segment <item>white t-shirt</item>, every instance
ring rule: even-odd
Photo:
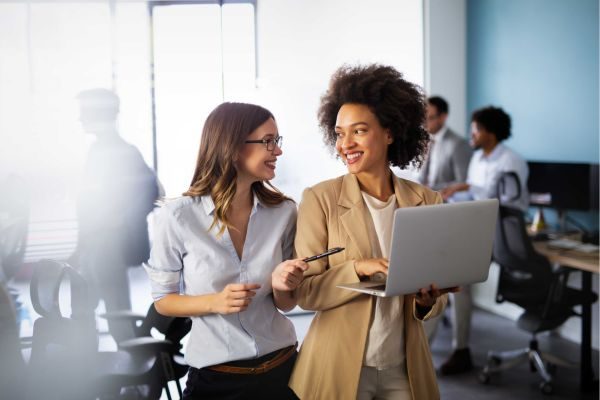
[[[430,183],[434,182],[436,176],[439,168],[439,161],[441,149],[440,143],[447,132],[448,128],[444,125],[439,131],[434,134],[430,135],[430,151],[428,156],[429,158],[428,182]]]
[[[404,296],[393,296],[395,297],[376,298],[375,309],[367,340],[363,362],[364,366],[375,367],[380,370],[396,367],[404,363],[405,355],[404,318],[403,314]],[[363,192],[363,198],[368,212],[367,219],[369,223],[369,231],[371,246],[373,250],[372,257],[376,258],[383,257],[389,260],[393,221],[393,214],[398,205],[394,194],[386,201],[381,201]]]

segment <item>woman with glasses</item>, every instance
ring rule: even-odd
[[[439,394],[427,340],[421,322],[441,312],[445,306],[447,295],[433,285],[420,290],[418,294],[381,298],[339,288],[335,285],[366,280],[381,280],[387,272],[394,209],[399,208],[442,203],[440,195],[421,185],[395,177],[390,166],[406,167],[411,163],[420,163],[428,145],[428,135],[424,129],[425,101],[420,89],[407,81],[393,67],[371,65],[341,68],[333,75],[328,90],[322,98],[318,114],[325,141],[345,164],[348,171],[346,175],[320,183],[305,190],[299,207],[295,249],[297,254],[315,254],[332,247],[345,247],[345,251],[312,263],[296,291],[299,306],[317,312],[301,348],[289,385],[301,399],[438,399]]]
[[[291,310],[296,304],[293,292],[307,267],[306,263],[299,259],[291,260],[296,218],[296,205],[268,182],[274,178],[277,160],[282,153],[281,142],[274,116],[267,110],[257,105],[238,103],[223,103],[210,113],[204,125],[195,171],[189,189],[179,198],[169,201],[159,210],[150,259],[145,267],[151,280],[156,310],[166,316],[190,316],[193,323],[185,355],[190,368],[183,399],[251,399],[262,398],[295,399],[294,395],[287,385],[296,356],[296,338],[293,324],[277,310]]]

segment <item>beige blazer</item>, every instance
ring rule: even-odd
[[[364,204],[356,176],[349,174],[316,185],[305,190],[299,208],[295,248],[296,254],[301,257],[317,254],[328,248],[339,246],[345,247],[345,251],[311,263],[304,280],[296,292],[302,309],[317,311],[299,354],[289,385],[302,400],[356,399],[357,391],[367,337],[374,307],[374,297],[356,292],[337,288],[335,285],[360,281],[354,269],[355,260],[370,258],[372,253],[365,219]],[[407,295],[404,299],[404,321],[407,369],[413,400],[440,399],[428,342],[420,320],[416,317],[414,295]],[[421,185],[398,178],[392,173],[395,193],[399,207],[409,207],[442,202],[440,195]],[[445,307],[448,297],[444,295],[440,297],[425,319],[439,314]]]

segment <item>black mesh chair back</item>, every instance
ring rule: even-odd
[[[98,339],[93,308],[87,284],[77,271],[64,262],[45,260],[35,264],[30,288],[32,304],[35,311],[41,316],[34,321],[31,354],[29,365],[32,385],[28,388],[30,397],[42,395],[49,399],[84,399],[90,397],[89,384],[92,374],[87,367],[92,368],[98,346]],[[61,293],[65,294],[64,304],[60,305]],[[67,284],[70,290],[64,290]],[[70,315],[66,313],[70,307]]]
[[[544,304],[553,279],[552,267],[546,258],[535,251],[527,234],[526,227],[522,211],[504,206],[500,206],[493,251],[493,259],[501,267],[497,298],[498,303],[505,300],[513,302],[523,307],[535,304]]]
[[[502,204],[499,208],[499,212],[493,249],[493,260],[500,265],[500,276],[496,300],[500,302],[507,300],[522,306],[544,303],[553,278],[552,268],[547,258],[536,252],[527,233],[523,211]],[[521,194],[521,187],[518,175],[512,171],[503,173],[498,182],[497,191],[499,198],[503,199],[503,203],[516,200]],[[513,195],[509,197],[505,192],[508,187],[512,188]]]

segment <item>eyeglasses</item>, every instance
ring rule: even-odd
[[[245,143],[252,143],[265,144],[266,146],[267,151],[272,151],[275,149],[275,145],[281,149],[282,145],[283,136],[278,136],[275,138],[262,139],[254,140],[246,140]]]

